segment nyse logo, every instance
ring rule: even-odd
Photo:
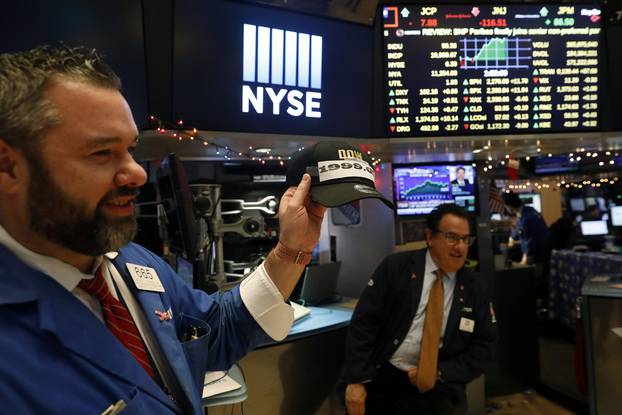
[[[285,113],[295,117],[303,115],[310,118],[322,118],[320,109],[322,73],[322,37],[260,26],[244,24],[243,65],[242,111],[246,113],[252,110],[263,115],[265,102],[274,115],[280,115],[282,105],[286,105]],[[267,84],[273,86],[261,86],[255,84]]]

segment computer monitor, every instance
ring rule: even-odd
[[[475,212],[477,208],[477,197],[476,170],[472,165],[460,164],[439,164],[429,165],[405,164],[393,166],[393,193],[397,215],[423,215],[428,214],[435,208],[444,203],[455,203],[470,212]]]
[[[523,193],[519,194],[520,201],[522,201],[524,205],[529,206],[530,206],[536,210],[537,212],[541,213],[541,198],[540,194],[534,193]]]
[[[600,236],[609,234],[607,223],[607,221],[601,220],[595,221],[583,221],[580,223],[581,231],[582,236]]]
[[[585,201],[586,208],[589,208],[597,205],[597,202],[596,197],[587,197],[586,196]]]
[[[611,222],[612,226],[617,227],[622,227],[622,206],[612,206],[610,210],[610,214]]]
[[[299,296],[305,305],[317,305],[334,300],[341,262],[337,261],[318,265],[310,266],[305,269],[305,273],[302,279],[302,286]]]
[[[583,198],[570,198],[570,205],[571,211],[576,212],[581,212],[585,211],[585,202]]]

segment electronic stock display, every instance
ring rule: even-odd
[[[597,5],[566,3],[562,4],[478,5],[444,5],[432,6],[410,5],[389,5],[382,8],[387,130],[388,136],[409,136],[588,131],[599,129],[599,67],[601,35],[601,8]]]
[[[397,215],[414,215],[427,214],[442,203],[454,203],[460,205],[470,212],[476,212],[476,172],[474,167],[470,165],[397,165],[393,166],[394,194]]]

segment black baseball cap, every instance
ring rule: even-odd
[[[326,207],[337,207],[359,199],[372,198],[379,199],[392,209],[394,209],[394,204],[376,190],[374,182],[374,171],[369,157],[356,146],[343,142],[323,141],[296,153],[288,163],[286,181],[289,186],[298,186],[305,172],[311,176],[311,200]]]

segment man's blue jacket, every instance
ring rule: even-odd
[[[121,414],[168,414],[181,412],[162,389],[142,368],[133,357],[96,316],[72,294],[50,277],[26,265],[0,244],[0,414],[99,414],[118,400],[124,400],[128,407]],[[136,244],[131,244],[121,249],[113,262],[142,308],[156,339],[183,389],[182,412],[199,414],[205,370],[225,370],[267,337],[242,303],[238,288],[226,293],[210,295],[187,286],[161,258]],[[127,270],[126,262],[155,268],[165,289],[164,293],[137,290]],[[183,343],[184,334],[192,327],[199,327],[203,336]],[[173,319],[161,321],[156,312],[171,309]]]

